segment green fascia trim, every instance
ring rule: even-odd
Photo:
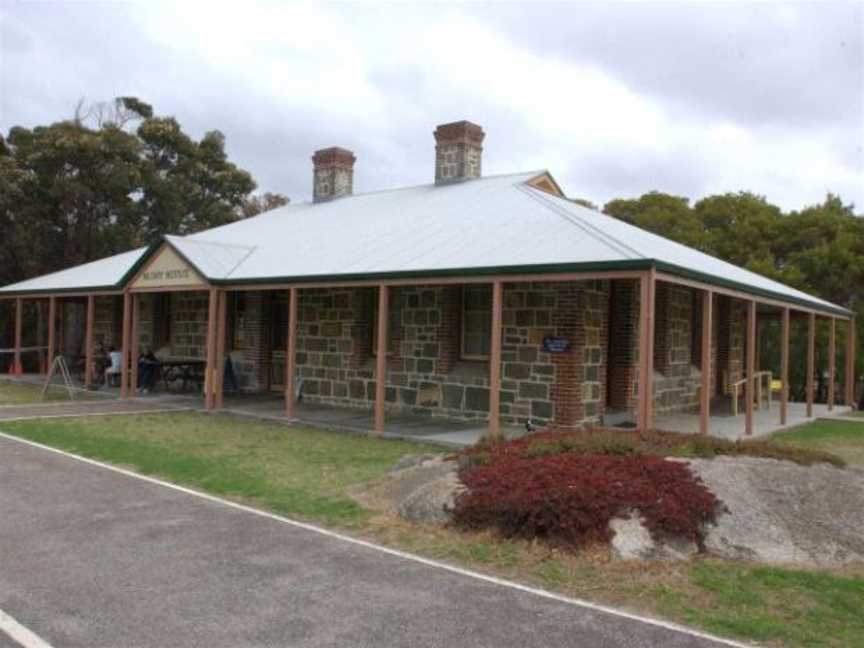
[[[212,285],[229,286],[252,285],[257,284],[308,283],[312,282],[333,283],[356,281],[383,281],[416,278],[446,278],[476,276],[529,274],[543,274],[569,272],[594,272],[624,270],[646,270],[653,266],[651,260],[634,260],[580,263],[576,264],[553,264],[510,266],[497,266],[470,268],[451,268],[445,269],[327,275],[280,276],[243,279],[211,279]]]
[[[835,307],[830,307],[801,298],[793,297],[772,291],[761,289],[745,284],[702,273],[698,271],[659,261],[655,261],[655,266],[657,270],[680,277],[735,290],[788,303],[801,305],[825,313],[847,317],[854,317],[855,313],[839,306]]]
[[[20,297],[25,297],[33,295],[44,295],[72,293],[88,293],[115,292],[123,289],[121,284],[115,285],[87,286],[66,288],[50,289],[36,289],[24,291],[8,291],[0,292],[0,300],[7,298]]]

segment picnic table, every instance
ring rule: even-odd
[[[159,360],[160,370],[160,376],[167,392],[170,383],[177,381],[182,381],[182,390],[188,390],[190,382],[199,390],[203,388],[204,378],[206,366],[206,361],[198,358],[166,358]]]

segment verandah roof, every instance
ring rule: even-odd
[[[351,280],[605,270],[639,270],[654,267],[663,272],[811,308],[827,313],[850,316],[849,310],[531,186],[530,182],[545,171],[488,177],[445,186],[428,185],[354,195],[322,203],[293,204],[247,219],[184,237],[169,236],[165,239],[213,284],[232,285],[316,281],[336,283]],[[121,289],[155,248],[143,248],[1,288],[0,294]]]

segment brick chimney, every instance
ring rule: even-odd
[[[331,147],[316,151],[312,157],[314,170],[313,183],[313,190],[314,202],[320,202],[351,194],[353,190],[353,167],[356,159],[352,151],[338,147]]]
[[[485,135],[481,127],[468,121],[460,121],[451,123],[439,125],[434,132],[436,147],[435,182],[439,185],[481,177],[482,145]]]

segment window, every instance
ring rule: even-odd
[[[287,346],[288,308],[288,296],[284,291],[280,291],[272,295],[271,310],[271,316],[272,350],[286,351]]]
[[[232,294],[234,299],[231,319],[232,333],[232,350],[241,350],[245,348],[245,339],[247,315],[246,306],[246,296],[244,292],[240,291]]]
[[[460,354],[463,359],[476,360],[485,360],[489,357],[491,337],[491,318],[492,290],[490,285],[468,285],[463,288],[461,340]]]
[[[153,317],[152,349],[158,350],[170,345],[171,331],[171,292],[159,293],[153,295]]]

